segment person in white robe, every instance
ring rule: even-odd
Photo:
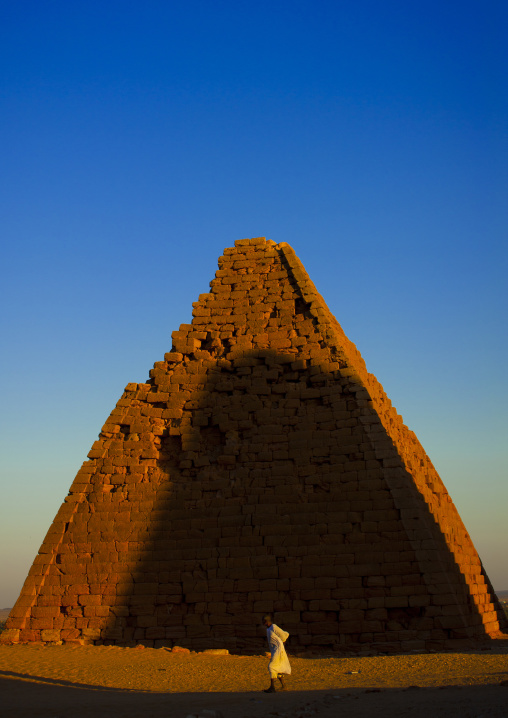
[[[276,692],[275,681],[278,677],[282,690],[286,690],[286,686],[284,682],[284,675],[291,675],[291,668],[284,644],[290,634],[273,623],[271,614],[268,614],[263,617],[263,624],[267,630],[267,638],[271,655],[271,659],[268,666],[271,682],[270,687],[264,692]]]

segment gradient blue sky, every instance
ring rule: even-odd
[[[18,0],[0,3],[0,208],[2,225],[0,607],[12,605],[46,531],[99,430],[128,382],[145,380],[152,365],[171,347],[171,332],[190,320],[192,304],[215,274],[217,257],[238,238],[260,236],[291,243],[330,307],[436,465],[472,537],[496,589],[508,589],[506,456],[508,419],[506,307],[508,208],[508,6],[502,1],[260,1]]]

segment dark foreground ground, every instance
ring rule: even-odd
[[[315,716],[322,718],[373,716],[377,718],[508,718],[508,640],[493,641],[488,650],[437,654],[417,654],[390,656],[290,658],[293,671],[287,682],[290,690],[269,696],[261,690],[268,685],[267,656],[218,656],[203,654],[174,654],[165,649],[26,645],[0,647],[0,713],[2,717],[79,718],[91,716],[99,718],[184,718],[207,711],[219,711],[224,718],[304,718]]]

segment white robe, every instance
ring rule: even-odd
[[[291,667],[284,647],[284,643],[290,634],[273,624],[267,629],[267,637],[271,655],[271,659],[268,666],[271,679],[276,679],[279,674],[291,674]]]

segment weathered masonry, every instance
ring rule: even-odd
[[[275,611],[276,621],[291,633],[291,646],[317,646],[350,651],[365,648],[383,651],[448,648],[497,634],[501,612],[478,555],[445,488],[414,434],[406,427],[356,349],[343,332],[290,247],[258,238],[238,241],[222,255],[211,289],[194,304],[193,321],[173,333],[173,349],[151,369],[149,382],[129,384],[100,433],[47,534],[2,636],[3,641],[83,642],[186,646],[192,648],[227,647],[233,650],[259,649],[264,641],[258,623],[263,612]]]

